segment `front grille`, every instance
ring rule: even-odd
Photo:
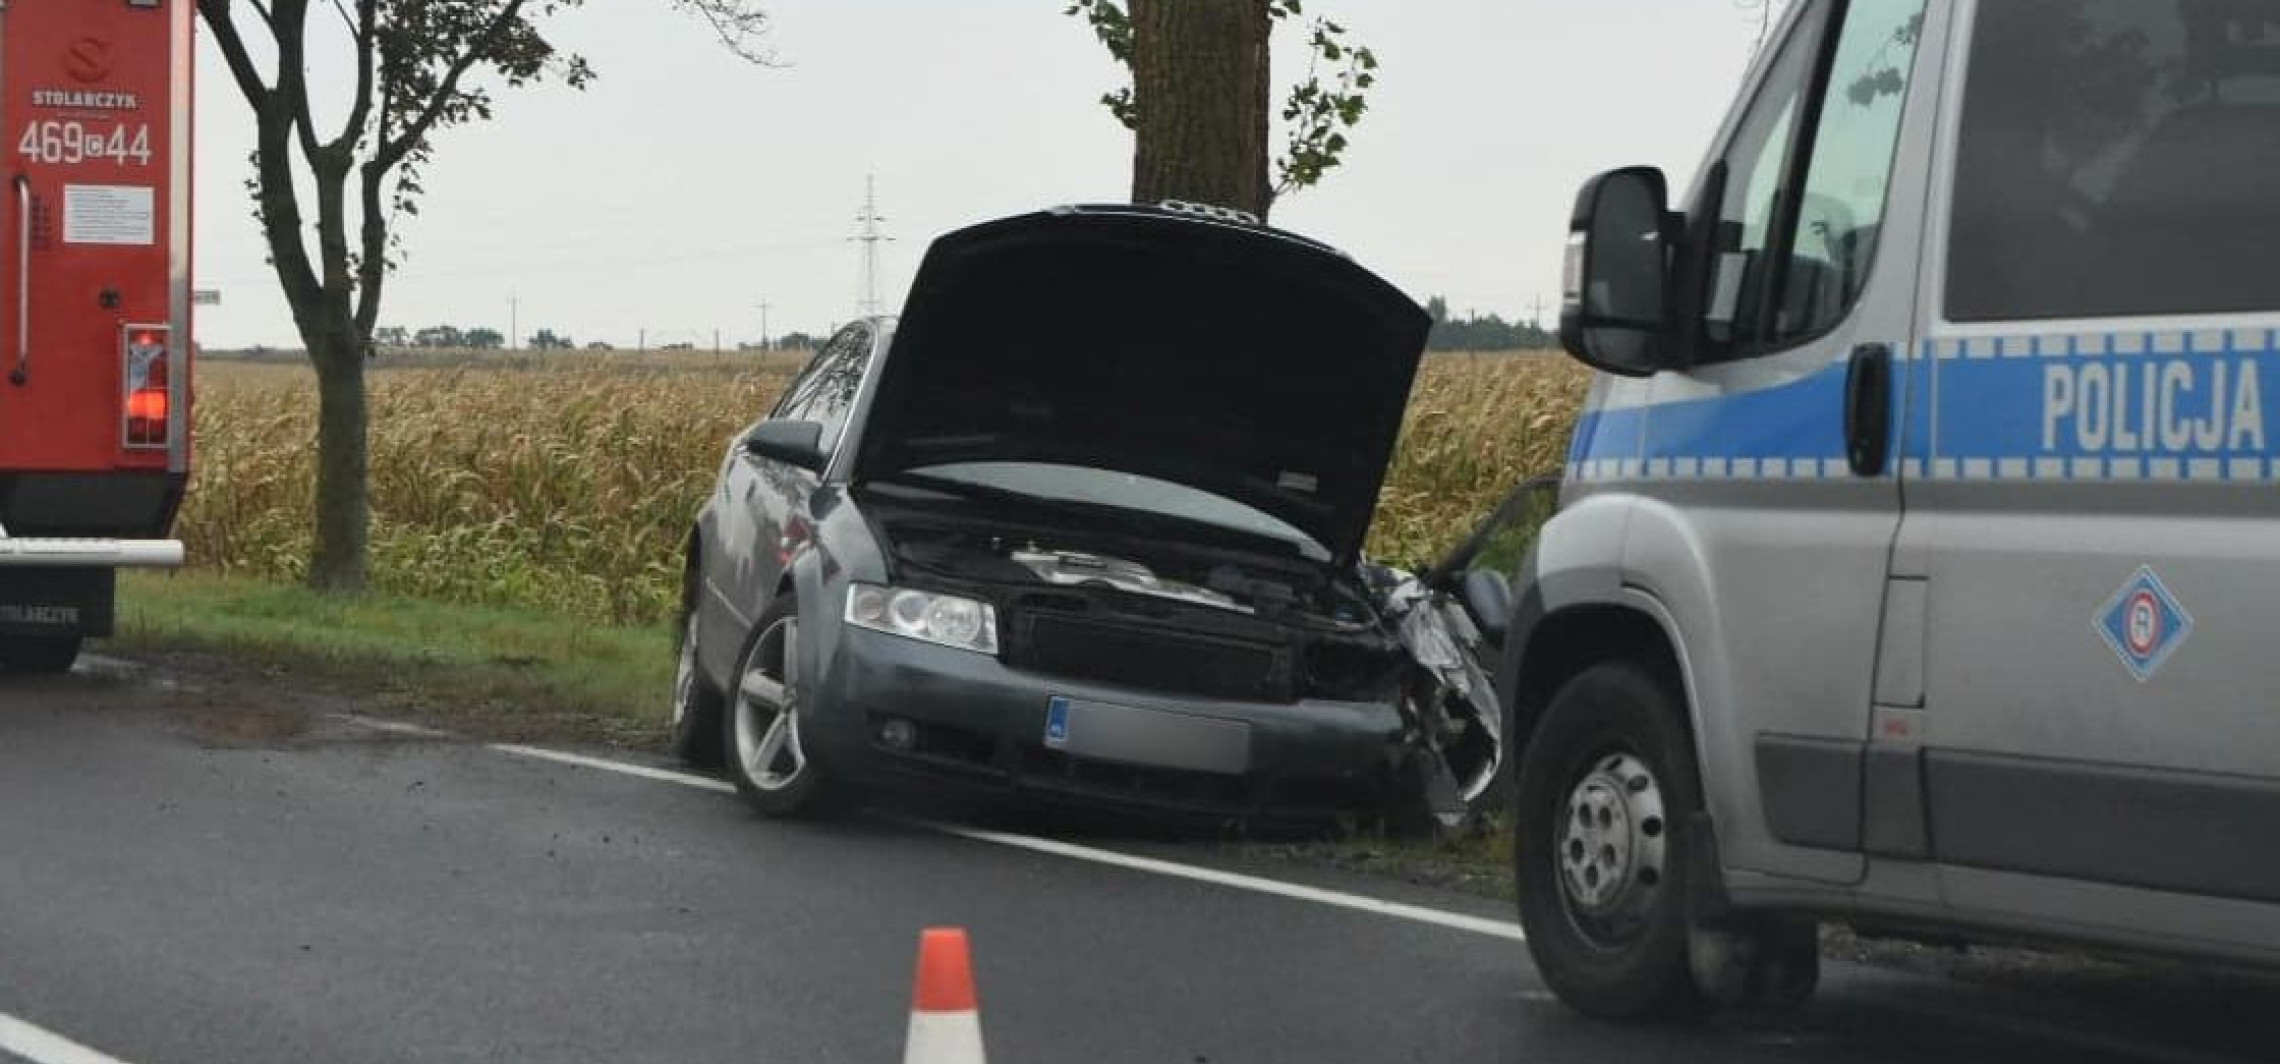
[[[1128,765],[1076,757],[1023,742],[1016,747],[1019,783],[1032,792],[1125,805],[1135,803],[1174,812],[1289,824],[1312,823],[1326,817],[1382,807],[1382,788],[1364,777],[1340,778],[1262,774],[1234,777],[1208,773]]]
[[[1042,673],[1156,691],[1246,700],[1288,702],[1295,698],[1289,654],[1280,646],[1091,620],[1078,617],[1031,611],[1019,616],[1011,663]]]
[[[1022,781],[1032,786],[1175,807],[1245,812],[1257,805],[1258,788],[1251,778],[1225,776],[1208,773],[1120,764],[1097,760],[1074,758],[1059,752],[1025,744],[1019,750]]]

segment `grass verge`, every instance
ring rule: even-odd
[[[1404,881],[1417,885],[1509,900],[1517,897],[1513,876],[1513,838],[1504,818],[1498,815],[1472,833],[1444,839],[1404,839],[1364,830],[1337,839],[1299,842],[1250,842],[1234,848],[1246,856]]]
[[[661,744],[673,665],[671,632],[662,627],[612,627],[561,615],[522,610],[458,605],[392,595],[335,596],[243,577],[187,572],[124,574],[121,583],[117,637],[110,644],[129,653],[206,653],[225,657],[232,667],[288,674],[326,689],[487,738],[520,740],[551,739],[651,748]]]

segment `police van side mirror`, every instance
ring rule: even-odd
[[[1666,366],[1670,316],[1667,293],[1671,228],[1667,213],[1667,181],[1661,170],[1650,167],[1633,167],[1602,174],[1586,184],[1577,197],[1565,259],[1560,331],[1563,347],[1573,356],[1596,369],[1627,376],[1647,376]]]

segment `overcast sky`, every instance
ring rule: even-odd
[[[820,330],[851,317],[859,297],[859,249],[847,240],[871,174],[894,241],[882,253],[882,300],[896,307],[927,239],[969,222],[1062,202],[1120,200],[1129,191],[1130,138],[1095,101],[1120,74],[1062,0],[769,0],[782,67],[744,65],[661,0],[598,0],[550,24],[559,45],[587,56],[601,77],[583,94],[560,87],[501,92],[497,121],[443,136],[421,215],[404,228],[410,259],[387,292],[384,324],[510,327],[510,299],[518,299],[521,336],[546,326],[585,341],[711,344],[758,338],[764,301],[771,331]],[[1278,204],[1273,222],[1340,246],[1418,298],[1444,294],[1454,307],[1526,319],[1536,299],[1554,302],[1565,219],[1576,185],[1598,170],[1639,162],[1665,166],[1681,189],[1689,180],[1750,56],[1758,19],[1738,0],[1309,0],[1308,9],[1337,17],[1382,58],[1382,78],[1345,164],[1322,185]],[[207,347],[298,346],[242,192],[252,131],[244,107],[209,44],[201,53],[197,284],[223,291],[222,306],[202,308],[198,331]],[[340,77],[344,55],[314,58],[315,78]],[[1303,57],[1284,47],[1278,81],[1295,74]]]

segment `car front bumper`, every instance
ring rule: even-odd
[[[1063,803],[1147,808],[1174,813],[1246,818],[1308,818],[1382,807],[1401,755],[1405,723],[1393,704],[1306,700],[1285,704],[1244,702],[1154,692],[1027,672],[988,656],[848,627],[818,684],[803,689],[803,742],[830,771],[864,783],[885,784],[918,780]],[[888,741],[898,731],[908,742]]]

